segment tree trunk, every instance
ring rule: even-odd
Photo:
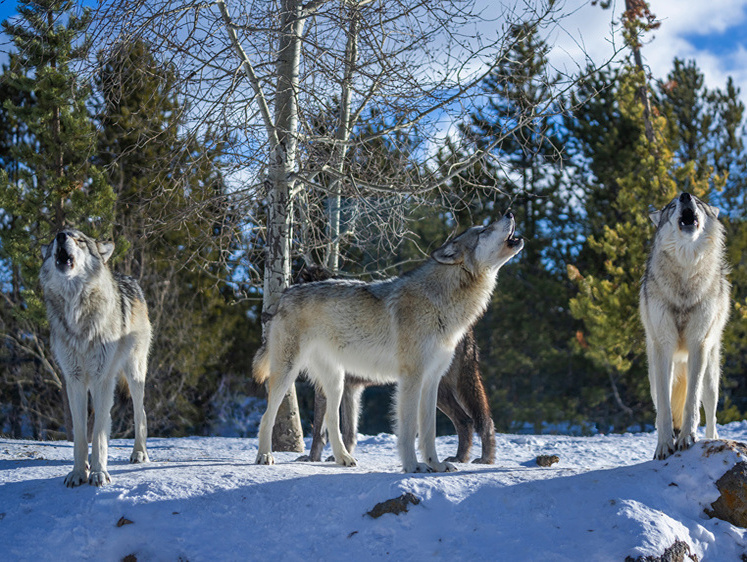
[[[277,85],[275,101],[275,127],[277,143],[272,147],[268,169],[269,177],[266,183],[268,199],[266,259],[264,278],[263,317],[268,318],[275,310],[276,304],[283,290],[289,285],[290,273],[292,223],[292,206],[291,193],[293,188],[296,159],[298,112],[297,100],[302,33],[304,24],[301,1],[296,0],[282,0],[282,25],[278,48],[277,71]],[[295,389],[293,385],[280,407],[273,433],[273,449],[279,451],[304,451],[303,435]]]

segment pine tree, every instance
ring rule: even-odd
[[[3,23],[4,32],[12,38],[16,53],[11,55],[11,66],[3,75],[3,118],[24,133],[9,151],[12,173],[0,176],[0,207],[4,212],[0,236],[0,258],[12,271],[10,277],[13,299],[8,310],[3,311],[3,329],[10,353],[15,356],[24,356],[38,366],[16,382],[21,403],[14,406],[22,408],[38,437],[42,427],[57,429],[62,421],[61,406],[66,397],[64,392],[59,396],[63,381],[53,366],[44,335],[46,320],[37,280],[41,260],[40,247],[51,239],[54,232],[68,224],[74,225],[95,237],[110,236],[114,193],[99,170],[90,163],[95,148],[96,130],[85,109],[91,90],[79,81],[73,66],[86,55],[88,45],[84,32],[90,20],[89,11],[76,13],[70,0],[19,1],[18,18]]]
[[[119,43],[112,51],[100,56],[101,68],[96,81],[102,99],[96,115],[101,131],[97,160],[117,193],[114,234],[118,244],[113,267],[138,279],[149,303],[154,335],[149,368],[150,389],[146,404],[151,432],[182,434],[201,430],[209,420],[209,402],[221,384],[231,379],[242,380],[250,370],[248,353],[237,356],[237,347],[245,348],[253,336],[258,346],[258,333],[249,325],[245,306],[231,305],[234,296],[228,285],[230,274],[222,256],[231,250],[232,226],[220,164],[223,143],[209,133],[201,140],[183,137],[184,111],[177,94],[175,70],[157,59],[143,40]],[[121,403],[116,430],[131,427],[129,406]],[[244,362],[229,365],[228,354]]]

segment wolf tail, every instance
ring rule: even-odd
[[[262,384],[268,380],[270,373],[270,365],[269,356],[266,344],[263,344],[254,356],[252,365],[253,371],[253,378],[258,384]]]

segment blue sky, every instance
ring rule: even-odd
[[[661,27],[644,47],[643,53],[646,63],[655,77],[662,78],[672,68],[672,58],[695,59],[704,74],[708,87],[723,87],[728,76],[732,76],[742,91],[742,96],[747,102],[747,0],[650,0],[652,10],[661,21]],[[550,37],[555,48],[551,59],[557,67],[572,71],[578,66],[584,66],[584,53],[597,61],[604,60],[612,51],[613,39],[610,32],[612,22],[619,19],[625,0],[614,0],[611,10],[603,10],[598,6],[592,6],[589,0],[565,0],[561,8],[561,12],[570,14]],[[16,0],[0,0],[0,21],[15,13]],[[7,51],[9,47],[7,41],[0,40],[0,50]],[[488,6],[497,0],[477,0],[478,4],[486,2]]]

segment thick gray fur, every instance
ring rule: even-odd
[[[64,376],[73,422],[74,448],[74,467],[65,479],[66,486],[72,487],[85,483],[100,486],[112,481],[108,472],[108,442],[111,425],[111,410],[116,382],[123,375],[128,384],[134,407],[135,443],[130,462],[148,462],[146,446],[147,424],[144,408],[144,390],[151,337],[151,329],[146,302],[141,289],[134,279],[110,271],[107,263],[114,249],[113,243],[96,241],[77,230],[69,228],[58,233],[50,244],[42,247],[43,262],[40,275],[50,327],[53,354]],[[95,415],[92,439],[91,464],[88,463],[87,416],[89,390]]]
[[[439,461],[435,448],[435,417],[439,382],[451,363],[456,346],[488,305],[500,267],[523,248],[523,241],[514,236],[514,217],[508,213],[504,218],[484,227],[473,227],[435,251],[425,264],[404,276],[374,283],[332,280],[293,286],[282,295],[268,329],[267,343],[256,353],[253,364],[255,381],[268,384],[268,406],[260,424],[257,463],[272,464],[271,441],[272,429],[281,400],[299,373],[304,372],[327,396],[325,423],[336,462],[349,467],[357,463],[344,445],[340,431],[339,414],[346,372],[378,384],[397,382],[396,419],[399,451],[404,472],[455,471],[453,464]],[[415,446],[416,434],[424,462],[418,462]]]
[[[725,235],[723,226],[718,220],[718,210],[687,193],[682,193],[661,210],[652,212],[650,216],[657,228],[651,247],[640,291],[640,314],[645,329],[651,391],[657,413],[656,424],[658,439],[655,458],[664,459],[676,451],[690,448],[695,441],[702,402],[706,418],[706,438],[717,439],[716,416],[720,377],[721,337],[729,315],[730,299],[730,285],[727,279],[728,269],[725,258]]]

